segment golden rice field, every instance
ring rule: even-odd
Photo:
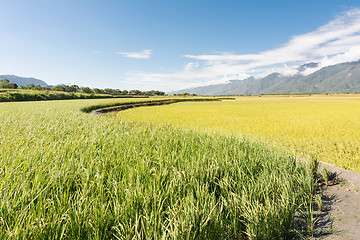
[[[218,102],[180,103],[163,106],[133,109],[117,113],[121,119],[151,122],[158,124],[168,124],[185,129],[194,129],[205,132],[217,132],[239,136],[243,136],[266,142],[294,154],[298,157],[314,158],[329,163],[360,173],[360,95],[348,95],[282,96],[242,97],[238,97],[234,100],[230,100]]]

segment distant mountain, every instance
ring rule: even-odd
[[[311,63],[307,63],[302,65],[298,68],[298,71],[302,72],[309,68],[314,68],[318,67],[319,63],[313,62],[309,62]]]
[[[15,83],[18,85],[24,86],[28,84],[40,85],[40,86],[44,87],[48,87],[49,85],[45,82],[41,80],[34,78],[29,78],[21,77],[13,75],[0,75],[0,79],[8,79],[10,82]]]
[[[322,68],[307,76],[300,74],[292,76],[284,76],[278,73],[273,73],[263,78],[255,79],[253,76],[243,80],[230,80],[229,83],[198,87],[180,90],[173,93],[179,93],[186,92],[199,95],[247,95],[270,94],[324,93],[349,93],[360,92],[360,61],[337,64]],[[302,65],[297,69],[301,72],[309,68],[314,68],[318,67],[318,63],[310,63]]]

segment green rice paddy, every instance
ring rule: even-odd
[[[250,139],[194,130],[185,131],[174,127],[147,123],[125,121],[114,114],[99,116],[84,113],[79,110],[85,107],[122,101],[134,101],[134,99],[109,99],[105,100],[71,100],[61,101],[0,103],[0,238],[5,239],[273,239],[287,236],[294,230],[294,215],[296,211],[306,212],[312,199],[314,183],[310,167],[296,164],[293,157],[281,151],[274,150],[267,145]],[[207,107],[209,103],[182,103],[163,107],[196,106],[200,104]]]

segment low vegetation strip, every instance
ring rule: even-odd
[[[0,89],[0,102],[28,101],[34,101],[55,100],[78,99],[86,99],[109,98],[148,98],[148,96],[136,95],[132,96],[124,95],[120,95],[98,94],[94,94],[75,92],[70,92],[48,91],[33,90],[13,89]]]
[[[220,99],[216,98],[176,98],[172,99],[152,100],[145,101],[129,102],[123,102],[107,104],[103,104],[90,106],[82,108],[81,111],[85,112],[87,113],[92,112],[95,114],[101,114],[110,112],[115,111],[120,111],[132,108],[135,108],[145,106],[153,106],[160,105],[171,104],[179,102],[190,102],[211,101],[220,101]]]
[[[128,123],[114,116],[100,117],[80,112],[81,107],[100,104],[106,100],[76,100],[72,101],[56,101],[1,103],[0,118],[2,125],[0,133],[0,239],[276,239],[287,236],[293,227],[295,211],[301,210],[305,212],[311,198],[314,186],[312,171],[306,166],[296,163],[292,157],[273,150],[262,144],[242,139],[192,131],[186,132],[166,126],[156,126],[144,123]]]

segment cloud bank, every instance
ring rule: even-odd
[[[128,75],[128,81],[139,81],[145,84],[155,83],[167,90],[184,88],[219,83],[223,83],[231,79],[243,79],[250,76],[261,77],[265,76],[273,72],[277,72],[287,75],[297,74],[299,65],[310,62],[319,62],[318,68],[308,68],[302,73],[309,74],[323,67],[343,62],[355,61],[360,59],[360,9],[352,9],[337,16],[331,21],[315,30],[311,32],[291,37],[289,41],[280,47],[253,54],[243,54],[223,53],[204,55],[184,55],[183,57],[190,60],[181,71],[166,74],[158,73],[139,73]]]
[[[116,52],[116,54],[121,55],[127,58],[142,59],[146,59],[150,58],[152,51],[153,50],[147,49],[149,50],[145,50],[141,52]]]

